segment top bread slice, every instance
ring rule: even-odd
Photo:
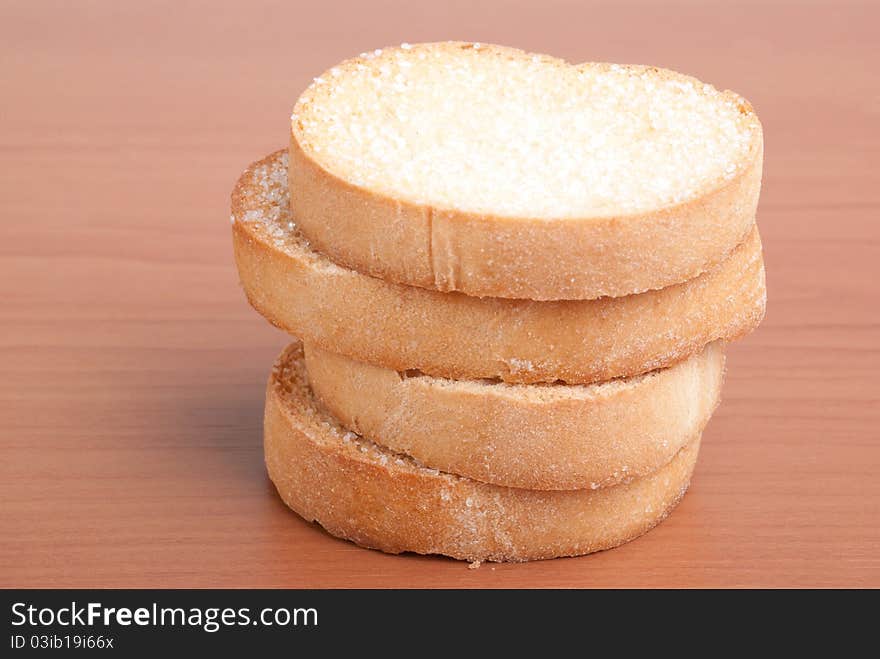
[[[587,63],[579,65],[500,46],[447,42],[378,50],[344,62],[320,76],[301,96],[292,113],[289,173],[292,217],[312,245],[341,265],[394,282],[472,295],[540,300],[616,297],[672,285],[694,277],[721,261],[748,233],[754,220],[760,187],[763,151],[762,128],[750,105],[740,97],[678,73],[650,67]]]

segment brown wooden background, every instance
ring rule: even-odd
[[[0,586],[880,586],[880,364],[878,286],[880,275],[880,169],[877,4],[834,2],[505,2],[382,0],[261,3],[1,2],[0,7],[0,460]],[[769,311],[762,329],[731,350],[724,403],[710,425],[691,492],[670,519],[643,539],[592,557],[467,570],[465,564],[438,558],[388,556],[333,539],[286,510],[265,477],[260,448],[262,395],[267,368],[286,339],[247,307],[231,259],[227,196],[239,172],[251,161],[285,144],[290,105],[312,77],[344,57],[391,43],[451,38],[505,43],[570,58],[649,63],[678,69],[748,96],[764,122],[766,141],[765,186],[759,212],[768,268]]]

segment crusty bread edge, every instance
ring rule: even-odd
[[[281,356],[268,383],[264,427],[265,456],[268,473],[283,501],[307,521],[316,521],[331,534],[368,547],[391,553],[441,554],[469,561],[523,561],[584,554],[614,547],[643,534],[664,519],[680,500],[689,484],[699,448],[699,434],[666,465],[653,474],[617,486],[595,490],[545,492],[489,485],[426,468],[358,439],[344,441],[336,422],[314,406],[314,401],[285,382],[284,369],[301,356],[300,344],[292,344]]]
[[[495,382],[454,381],[418,374],[407,374],[364,363],[305,344],[305,362],[312,391],[324,407],[347,428],[391,450],[411,456],[426,466],[496,485],[529,489],[564,490],[606,487],[653,472],[669,462],[682,447],[704,428],[719,403],[724,369],[723,346],[718,341],[688,359],[650,374],[591,386],[551,385],[511,385]]]
[[[282,152],[276,152],[251,165],[240,178],[232,194],[233,246],[241,284],[251,305],[273,324],[326,350],[399,371],[418,369],[428,374],[453,379],[497,378],[510,383],[554,382],[587,383],[633,375],[665,367],[700,351],[707,343],[719,339],[733,341],[752,331],[763,318],[766,301],[765,276],[757,228],[721,265],[695,279],[667,288],[632,296],[585,301],[538,302],[487,298],[482,299],[386,282],[322,260],[320,271],[295,254],[275,245],[258,223],[243,220],[249,211],[264,212],[266,208],[253,208],[252,171],[263,166],[278,166]]]

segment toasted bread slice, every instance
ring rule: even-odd
[[[408,551],[424,554],[441,554],[472,561],[521,561],[583,554],[613,547],[641,535],[662,520],[686,492],[698,452],[699,432],[671,461],[655,473],[617,486],[594,490],[542,491],[500,487],[426,468],[410,458],[384,449],[347,430],[317,406],[308,384],[300,343],[294,343],[282,353],[275,365],[267,387],[264,435],[267,470],[284,502],[308,521],[316,520],[333,535],[346,538],[361,545],[393,553]]]
[[[747,100],[672,71],[648,67],[590,63],[573,66],[559,59],[496,46],[449,42],[386,49],[345,61],[320,76],[300,97],[291,116],[290,175],[292,216],[316,249],[341,265],[394,282],[478,296],[547,300],[621,296],[661,288],[695,277],[723,260],[748,234],[755,218],[762,170],[763,142],[761,125]]]
[[[732,340],[752,330],[762,320],[765,304],[765,283],[760,239],[756,229],[718,267],[688,282],[643,294],[589,301],[538,302],[474,297],[389,283],[337,265],[312,249],[293,224],[288,207],[287,154],[277,152],[252,165],[241,177],[232,195],[233,247],[241,281],[250,303],[272,323],[318,347],[398,371],[418,369],[427,374],[453,379],[497,379],[513,383],[554,382],[587,383],[638,374],[669,365],[698,352],[715,339]]]
[[[497,382],[449,380],[412,372],[403,373],[355,361],[305,344],[305,357],[310,385],[317,399],[344,426],[391,450],[407,454],[426,466],[493,484],[530,489],[566,490],[605,487],[656,471],[666,463],[707,424],[720,399],[724,362],[723,346],[717,341],[698,354],[673,366],[647,374],[590,385],[511,385]]]

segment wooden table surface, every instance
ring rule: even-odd
[[[880,586],[880,305],[880,169],[877,4],[730,2],[500,2],[384,0],[342,3],[328,2],[230,3],[3,2],[0,6],[0,362],[0,586],[480,587],[697,586]],[[769,303],[766,320],[757,332],[730,349],[724,402],[709,426],[690,492],[670,519],[646,536],[616,550],[581,558],[467,569],[465,564],[440,558],[385,555],[334,539],[287,510],[275,495],[261,461],[261,418],[266,370],[287,339],[249,308],[238,285],[229,235],[228,194],[238,174],[249,162],[285,144],[289,109],[312,77],[345,57],[386,44],[449,38],[505,43],[569,58],[648,63],[677,69],[744,94],[756,107],[766,130],[765,178],[759,213],[768,273]]]

